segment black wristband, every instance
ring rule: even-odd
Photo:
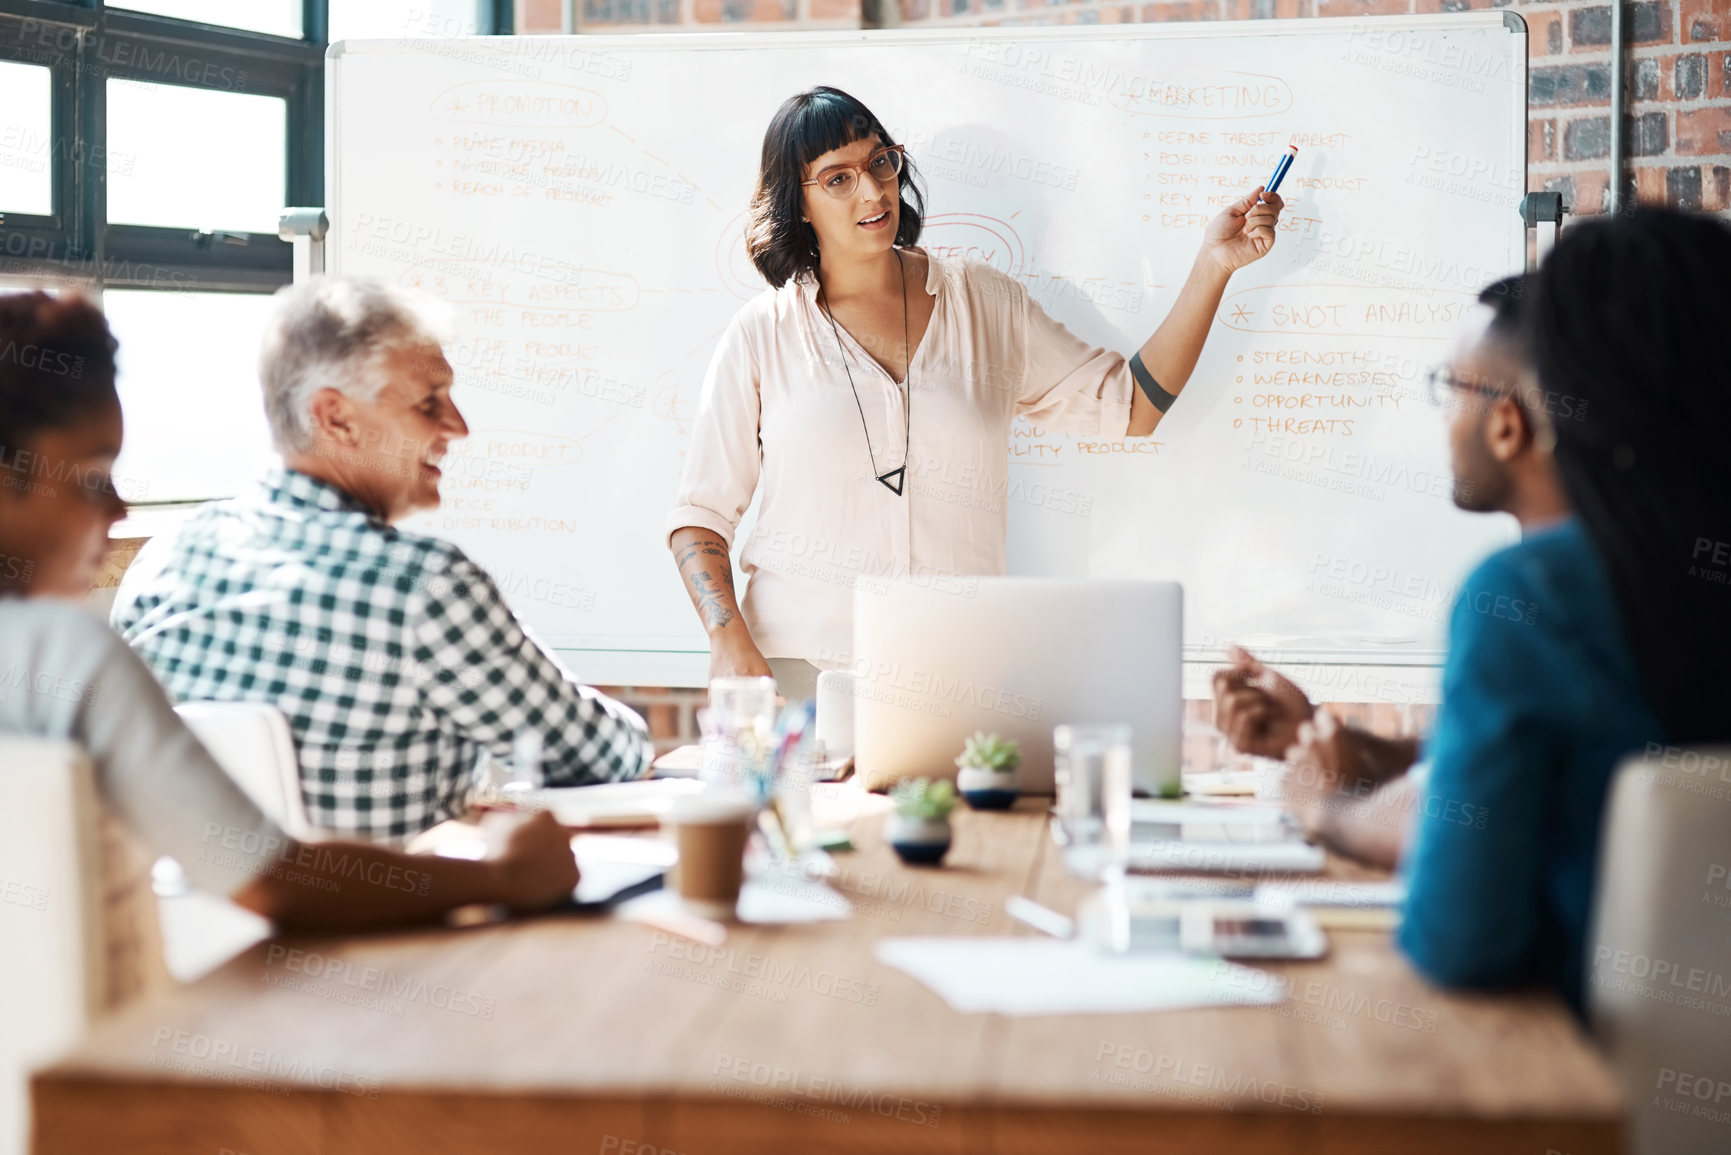
[[[1177,398],[1176,395],[1166,392],[1158,383],[1143,363],[1139,351],[1129,359],[1129,366],[1134,378],[1151,403],[1162,413],[1166,412]]]

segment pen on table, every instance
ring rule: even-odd
[[[1264,187],[1264,194],[1276,193],[1296,157],[1298,149],[1290,144],[1278,162],[1273,174]],[[1258,202],[1263,203],[1262,196],[1258,196]]]
[[[1044,906],[1019,895],[1012,895],[1005,900],[1004,909],[1006,913],[1034,928],[1055,938],[1068,939],[1074,935],[1074,924],[1072,920]]]

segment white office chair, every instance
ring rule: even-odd
[[[176,706],[177,713],[228,774],[267,816],[273,819],[289,836],[304,840],[313,836],[303,799],[298,759],[286,718],[273,706],[249,702],[192,702]]]
[[[167,982],[148,874],[148,859],[99,802],[88,758],[71,743],[10,734],[0,739],[0,913],[0,1149],[0,1155],[25,1152],[28,1139],[28,1073],[74,1043],[98,1017]]]
[[[220,765],[258,807],[292,837],[303,841],[314,840],[301,793],[298,759],[286,719],[277,708],[260,703],[204,701],[177,705],[177,713]],[[185,983],[194,981],[269,935],[269,922],[223,898],[187,888],[184,878],[167,858],[157,865],[157,881],[166,965],[173,977]]]
[[[1589,1017],[1625,1090],[1630,1112],[1631,1155],[1721,1155],[1731,1149],[1731,749],[1682,752],[1673,748],[1658,756],[1629,758],[1618,770],[1611,787],[1602,837],[1596,905],[1585,963]]]

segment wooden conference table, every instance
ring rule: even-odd
[[[949,864],[941,871],[903,869],[879,838],[877,812],[852,823],[858,851],[837,856],[856,913],[849,921],[734,930],[717,952],[630,923],[554,917],[484,927],[264,942],[195,984],[126,1011],[33,1081],[38,1155],[192,1152],[243,1155],[382,1155],[394,1152],[578,1152],[602,1155],[721,1155],[733,1152],[1191,1152],[1593,1155],[1622,1149],[1619,1090],[1561,1004],[1545,996],[1461,997],[1425,985],[1395,953],[1386,931],[1332,931],[1330,956],[1315,963],[1270,965],[1292,983],[1288,1003],[1138,1014],[1024,1018],[957,1014],[924,986],[873,958],[872,941],[886,935],[1032,934],[1002,913],[1003,898],[1018,893],[1070,914],[1086,888],[1065,874],[1046,831],[1045,802],[1025,798],[1012,814],[957,813]],[[1335,877],[1366,877],[1362,869],[1337,861]]]

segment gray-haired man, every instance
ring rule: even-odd
[[[393,528],[407,514],[439,506],[440,460],[468,428],[450,396],[453,375],[436,333],[415,300],[379,282],[323,276],[283,291],[264,340],[260,366],[267,416],[282,461],[241,497],[205,506],[173,536],[154,540],[128,572],[117,597],[112,621],[177,700],[247,700],[275,704],[287,716],[297,745],[309,818],[320,829],[387,840],[402,840],[460,811],[481,750],[504,756],[523,729],[541,734],[548,785],[577,785],[636,777],[646,772],[652,747],[639,715],[574,680],[524,630],[487,574],[451,543]]]

